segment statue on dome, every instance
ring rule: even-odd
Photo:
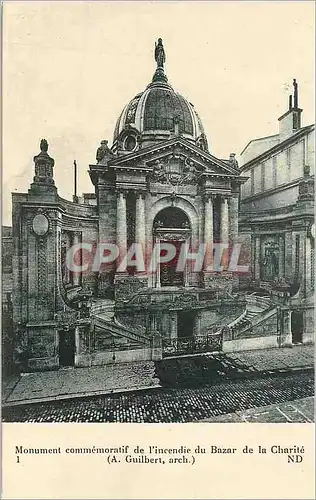
[[[108,141],[106,140],[102,140],[98,149],[97,150],[96,156],[97,164],[100,164],[107,165],[108,160],[110,160],[114,155],[113,153],[108,146]]]
[[[41,139],[40,144],[40,149],[42,153],[47,153],[48,149],[48,143],[46,139]]]
[[[161,37],[160,39],[159,37],[158,42],[155,42],[155,59],[157,63],[157,67],[159,68],[163,68],[166,58],[164,49],[162,41]]]

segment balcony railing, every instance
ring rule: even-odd
[[[182,338],[162,339],[162,345],[163,355],[166,356],[190,354],[219,351],[222,349],[222,332],[213,333],[201,336],[187,337]]]

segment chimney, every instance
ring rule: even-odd
[[[280,141],[282,141],[288,137],[292,134],[298,131],[301,127],[301,117],[302,109],[299,108],[298,101],[298,84],[296,80],[297,79],[293,79],[293,89],[294,87],[293,96],[289,95],[289,109],[278,119],[279,123],[279,129]]]
[[[291,94],[289,97],[289,110],[293,109],[292,108],[292,100],[293,96]]]

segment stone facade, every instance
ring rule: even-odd
[[[294,80],[294,107],[291,98],[288,111],[279,118],[279,134],[251,141],[241,153],[242,162],[241,171],[250,178],[242,187],[241,194],[240,229],[243,237],[252,249],[252,274],[250,280],[253,287],[284,292],[288,297],[286,308],[290,313],[289,334],[286,341],[288,345],[301,342],[309,342],[313,340],[313,311],[315,242],[314,235],[314,125],[301,127],[301,110],[298,105],[297,84]],[[243,285],[249,287],[249,281]]]

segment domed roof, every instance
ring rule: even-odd
[[[164,60],[157,60],[156,54],[157,68],[151,82],[144,91],[138,94],[126,105],[118,119],[115,129],[113,146],[117,143],[119,138],[125,135],[124,131],[127,133],[132,130],[138,134],[141,143],[151,143],[169,138],[171,134],[180,134],[197,144],[203,149],[207,149],[207,144],[202,123],[192,104],[181,95],[175,91],[169,83],[164,71],[163,64]],[[164,54],[163,46],[161,40],[160,45]]]

